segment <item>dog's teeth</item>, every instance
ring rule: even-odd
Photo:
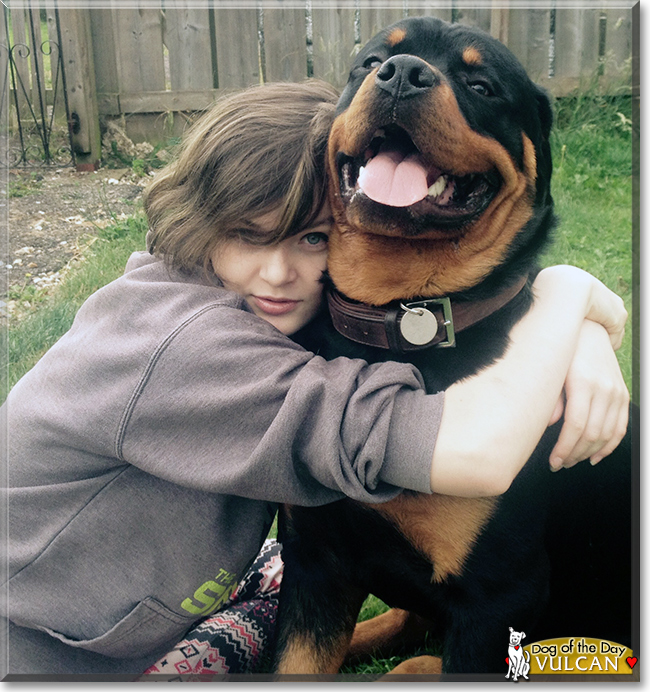
[[[441,175],[428,189],[428,194],[431,196],[436,197],[440,195],[445,189],[447,185],[447,178],[445,175]]]

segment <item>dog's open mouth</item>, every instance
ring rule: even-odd
[[[349,203],[358,195],[363,195],[375,203],[394,208],[407,208],[410,214],[430,226],[442,229],[454,230],[460,228],[482,214],[498,193],[500,186],[500,177],[496,171],[457,176],[443,170],[424,158],[405,130],[396,126],[390,126],[376,131],[369,145],[360,156],[352,157],[340,153],[337,160],[339,176],[340,190],[344,200]]]

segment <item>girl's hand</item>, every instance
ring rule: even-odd
[[[615,449],[623,438],[627,428],[629,404],[629,393],[625,384],[607,331],[600,324],[586,319],[580,333],[576,350],[565,381],[564,391],[552,416],[551,423],[557,422],[564,411],[564,420],[558,441],[550,455],[551,469],[567,468],[584,459],[590,458],[592,464],[596,464]]]
[[[585,271],[569,265],[557,265],[541,270],[535,281],[534,286],[537,292],[542,292],[560,289],[565,292],[567,299],[573,301],[583,296],[586,300],[584,317],[602,325],[607,331],[614,350],[620,348],[625,331],[625,324],[628,316],[622,299],[610,290],[600,281]]]

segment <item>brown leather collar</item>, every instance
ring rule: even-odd
[[[356,342],[402,353],[434,347],[455,346],[455,333],[472,326],[510,302],[526,285],[528,277],[524,276],[520,280],[497,295],[490,298],[470,302],[452,301],[448,297],[406,301],[395,301],[383,307],[377,307],[351,301],[332,288],[328,290],[327,296],[330,314],[335,328],[339,333]]]

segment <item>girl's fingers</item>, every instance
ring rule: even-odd
[[[608,443],[600,450],[595,454],[590,457],[590,462],[593,466],[598,463],[604,458],[610,454],[616,449],[623,439],[627,431],[629,419],[629,401],[627,405],[621,407],[615,429]]]
[[[607,434],[607,420],[615,417],[611,413],[608,402],[596,397],[591,400],[591,404],[583,432],[573,449],[567,454],[562,465],[565,469],[598,453],[610,439],[613,428],[613,420],[610,426],[610,435]],[[618,413],[616,408],[614,413]]]
[[[551,455],[551,465],[552,469],[568,468],[588,457],[593,465],[614,451],[623,438],[627,429],[629,410],[629,394],[623,384],[614,395],[609,390],[589,399],[576,400],[575,395],[568,400],[566,407],[565,422],[555,447]]]
[[[579,443],[582,437],[589,418],[591,403],[591,397],[576,393],[569,397],[565,406],[565,412],[564,419],[558,440],[550,455],[550,463],[553,470],[561,468]]]

